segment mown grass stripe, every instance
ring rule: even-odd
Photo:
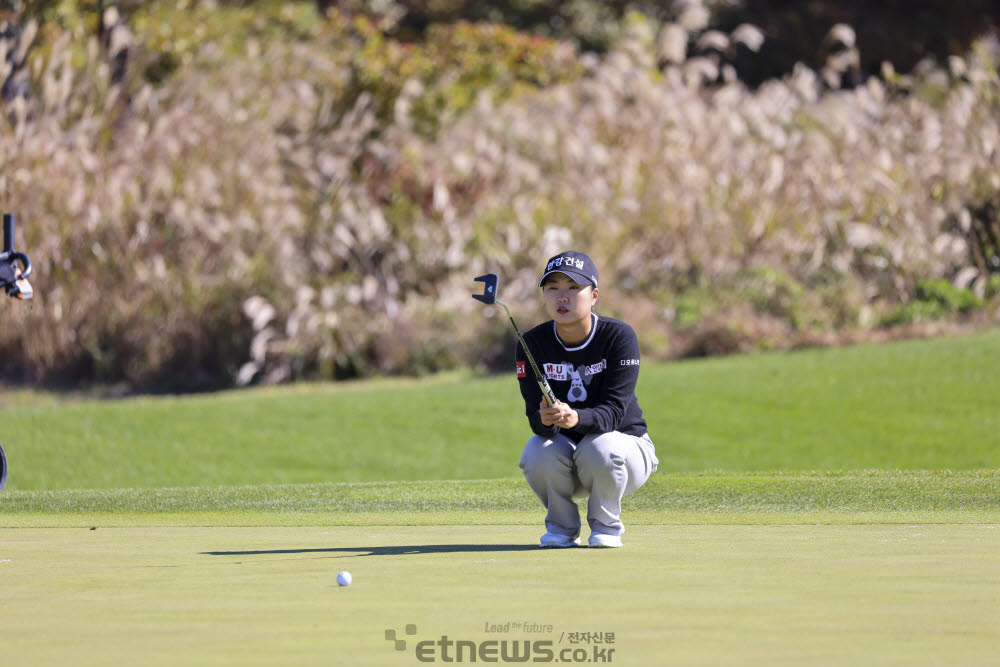
[[[657,474],[639,492],[625,500],[625,511],[666,512],[736,513],[965,511],[1000,512],[1000,470],[927,472],[904,471],[816,472]],[[522,480],[516,478],[462,481],[339,483],[284,485],[181,487],[149,489],[109,489],[7,492],[0,496],[0,515],[55,512],[94,513],[266,512],[273,513],[343,512],[518,512],[538,510],[541,505]]]

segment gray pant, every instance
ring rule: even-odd
[[[620,517],[621,499],[639,489],[657,468],[658,462],[653,444],[647,435],[638,437],[616,432],[585,436],[578,445],[565,435],[558,433],[550,439],[536,435],[526,443],[520,464],[529,485],[547,509],[545,524],[548,532],[576,538],[580,534],[581,520],[574,497],[588,497],[588,523],[592,533],[619,536],[625,531]]]

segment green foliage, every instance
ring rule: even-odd
[[[503,23],[521,32],[575,42],[588,50],[606,51],[621,37],[623,24],[629,13],[638,12],[660,21],[667,19],[673,12],[672,4],[648,0],[495,0],[491,2],[480,2],[476,0],[442,0],[407,2],[390,0],[376,3],[363,0],[349,0],[335,3],[325,2],[329,6],[336,5],[336,11],[355,16],[363,16],[389,34],[403,41],[412,42],[421,41],[435,26],[463,23]],[[709,5],[718,4],[710,0]]]
[[[798,313],[800,301],[804,293],[802,286],[787,274],[773,269],[757,269],[736,277],[738,288],[744,297],[751,301],[758,312],[774,315],[788,320],[795,325],[802,319]]]
[[[967,314],[984,306],[983,300],[976,296],[971,290],[958,288],[946,279],[924,279],[917,283],[913,300],[895,311],[885,318],[884,323],[889,326],[936,320],[957,314]]]
[[[951,282],[944,279],[929,279],[917,282],[915,294],[917,300],[941,305],[948,312],[959,312],[966,313],[983,305],[982,300],[977,297],[968,289],[961,289],[954,286]]]
[[[1000,295],[1000,274],[992,274],[986,283],[985,294],[987,298],[993,298]]]
[[[700,318],[703,306],[693,295],[689,294],[678,298],[674,306],[674,321],[678,327],[685,328],[695,324]]]
[[[390,124],[398,110],[409,117],[416,132],[432,137],[442,124],[449,124],[475,103],[479,94],[485,91],[498,103],[534,88],[548,86],[578,78],[583,71],[570,49],[552,40],[516,32],[510,26],[461,22],[451,25],[433,24],[419,43],[402,43],[386,36],[372,22],[358,18],[350,27],[362,44],[352,60],[354,77],[360,90],[372,95],[378,115],[383,124]]]

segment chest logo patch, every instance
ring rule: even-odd
[[[607,367],[606,359],[598,363],[590,365],[577,367],[567,362],[557,363],[548,363],[544,365],[544,371],[547,378],[554,381],[570,381],[570,387],[567,393],[567,401],[573,403],[581,403],[586,401],[588,396],[587,388],[595,375],[604,371]]]

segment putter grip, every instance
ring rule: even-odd
[[[5,213],[3,216],[3,252],[8,253],[13,252],[15,243],[14,239],[15,219],[13,214],[9,213]]]

